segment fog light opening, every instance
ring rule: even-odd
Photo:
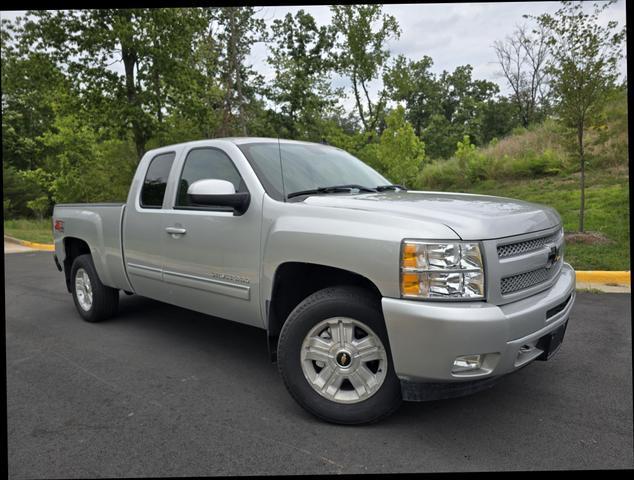
[[[477,370],[482,367],[482,359],[483,355],[477,354],[479,355],[467,355],[458,357],[454,360],[453,364],[452,373],[456,373],[467,372]]]

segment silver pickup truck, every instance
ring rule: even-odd
[[[417,401],[445,398],[479,391],[533,361],[549,359],[560,347],[575,297],[575,272],[563,259],[563,229],[558,213],[546,206],[492,196],[413,191],[392,183],[364,163],[340,149],[321,144],[265,138],[227,138],[172,145],[147,152],[140,161],[125,204],[58,204],[53,211],[55,262],[82,318],[95,323],[116,314],[121,290],[267,330],[271,359],[276,362],[286,387],[299,404],[314,415],[331,422],[353,424],[375,421],[393,412],[403,400]]]

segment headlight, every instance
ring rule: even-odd
[[[403,241],[401,248],[401,297],[406,298],[431,299],[454,299],[458,298],[474,300],[484,299],[484,271],[481,252],[479,244],[474,242],[456,242],[446,243],[419,241]]]

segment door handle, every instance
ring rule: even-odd
[[[181,235],[186,233],[186,229],[184,228],[170,227],[166,227],[165,229],[167,233],[172,234]]]

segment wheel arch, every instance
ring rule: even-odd
[[[79,256],[85,254],[92,254],[89,244],[85,240],[75,237],[65,237],[63,240],[63,244],[65,256],[63,262],[63,268],[67,289],[70,294],[71,290],[71,277],[70,279],[72,265],[75,259]]]
[[[269,353],[271,361],[276,361],[277,342],[281,329],[292,310],[303,300],[313,293],[324,288],[336,286],[356,286],[362,288],[378,298],[382,296],[380,290],[372,280],[358,273],[336,267],[318,264],[292,261],[283,263],[276,268],[273,280],[270,300],[266,300],[266,325]]]

